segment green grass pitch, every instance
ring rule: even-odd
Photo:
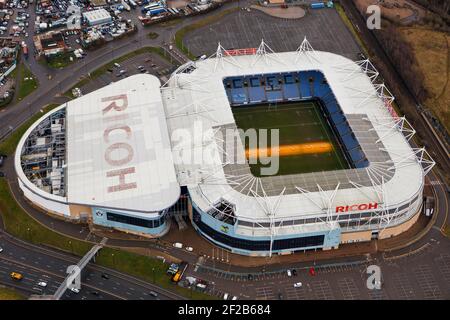
[[[330,142],[333,148],[330,152],[280,156],[280,167],[277,175],[284,175],[333,170],[346,169],[350,168],[332,130],[322,114],[319,105],[313,101],[303,102],[287,103],[275,105],[241,106],[232,108],[233,114],[238,128],[245,130],[252,128],[257,129],[279,129],[279,138],[280,146],[285,145],[299,144],[317,142]],[[255,164],[250,164],[251,173],[255,176],[260,176],[260,169],[262,165],[259,161]],[[268,134],[268,144],[270,147],[270,134]],[[245,141],[246,148],[248,148],[248,141]]]

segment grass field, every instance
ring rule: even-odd
[[[245,131],[252,128],[257,129],[279,129],[279,145],[278,150],[280,157],[280,167],[277,175],[297,174],[302,173],[346,169],[348,165],[343,154],[331,129],[321,113],[320,107],[314,102],[302,102],[298,103],[282,104],[275,107],[266,105],[260,106],[243,106],[232,108],[237,127]],[[260,176],[260,169],[263,165],[259,160],[255,163],[250,162],[250,170],[254,176]],[[247,157],[251,160],[252,156],[256,156],[260,154],[247,151]],[[245,144],[246,150],[249,150],[249,143],[247,138]],[[272,146],[269,132],[268,137],[268,146]]]
[[[421,71],[425,78],[423,84],[429,93],[429,97],[425,103],[425,106],[430,109],[440,120],[442,124],[446,127],[447,131],[450,132],[450,108],[449,106],[450,96],[450,34],[445,33],[421,27],[406,27],[399,29],[403,37],[413,48],[418,67]]]
[[[31,72],[25,65],[26,64],[21,64],[19,67],[19,76],[17,80],[18,81],[16,95],[17,93],[17,100],[21,100],[27,96],[35,90],[36,90],[39,85],[39,84],[36,78]]]
[[[25,298],[23,295],[12,289],[3,287],[4,286],[0,286],[0,301],[3,300],[25,300]]]

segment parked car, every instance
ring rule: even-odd
[[[154,297],[157,297],[158,295],[156,292],[152,291],[150,291],[149,294]]]
[[[183,244],[178,242],[177,242],[173,244],[173,247],[177,248],[181,248],[179,249],[183,248]]]
[[[104,279],[108,280],[109,279],[109,275],[105,273],[102,273],[101,277]]]
[[[224,293],[223,300],[228,300],[229,294],[228,293]]]
[[[11,272],[11,274],[10,275],[12,279],[17,280],[21,280],[23,277],[23,275],[17,272]]]
[[[293,269],[292,272],[293,276],[297,276],[297,272],[296,269]]]
[[[39,281],[37,285],[41,287],[46,287],[47,285],[47,283],[42,281],[40,283]]]
[[[292,273],[290,269],[288,269],[287,272],[288,277],[291,277],[292,275]]]
[[[0,165],[1,167],[4,163],[6,159],[6,155],[0,155]]]
[[[296,282],[298,283],[294,283],[293,287],[294,285],[294,288],[298,288],[302,287],[302,283],[300,282]]]
[[[76,288],[70,288],[71,291],[77,294],[81,291],[80,290]]]
[[[3,250],[4,249],[0,247],[0,254]]]
[[[186,249],[185,247],[186,251],[192,252],[193,250],[193,248],[191,247],[186,247]]]

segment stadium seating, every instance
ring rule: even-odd
[[[296,77],[294,74],[287,74],[285,75],[284,76],[284,99],[287,100],[298,100],[300,99],[300,95],[298,86],[295,81]]]
[[[300,84],[301,98],[305,99],[310,98],[312,98],[312,94],[310,89],[309,76],[309,72],[301,72],[300,75]]]
[[[249,80],[249,84],[248,91],[250,103],[260,103],[267,100],[264,87],[261,86],[261,82],[262,78],[261,76],[257,76],[253,77],[249,77],[248,82]]]
[[[223,80],[231,106],[236,106],[246,104],[257,104],[267,102],[299,101],[313,99],[318,99],[322,108],[335,132],[340,142],[345,148],[344,152],[356,168],[360,168],[368,166],[368,162],[343,113],[336,99],[323,74],[319,71],[310,70],[312,71],[294,72],[279,74],[253,75],[252,76],[234,77]]]

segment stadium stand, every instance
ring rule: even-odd
[[[355,168],[362,168],[367,167],[369,163],[355,136],[352,131],[349,124],[338,103],[322,72],[314,70],[309,71],[274,74],[254,75],[226,78],[223,82],[232,107],[237,107],[241,105],[312,100],[318,100],[323,113],[331,126],[351,166]]]

